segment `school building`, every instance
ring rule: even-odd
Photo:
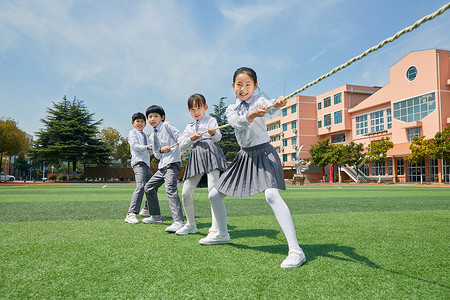
[[[437,132],[450,125],[450,51],[435,49],[422,51],[411,52],[401,59],[390,68],[390,82],[383,87],[374,87],[351,85],[344,85],[317,96],[298,96],[288,100],[288,104],[282,109],[280,115],[267,120],[266,122],[272,145],[277,149],[286,174],[295,174],[294,160],[297,151],[304,145],[300,152],[300,158],[307,160],[311,158],[308,149],[319,141],[329,137],[331,143],[362,143],[366,146],[372,142],[379,140],[383,137],[387,137],[394,143],[394,147],[387,152],[388,157],[384,162],[366,163],[360,165],[357,171],[347,165],[340,168],[340,174],[345,180],[368,179],[380,179],[395,182],[450,182],[450,162],[425,158],[420,164],[410,164],[405,158],[411,154],[409,147],[413,137],[423,135],[427,138],[433,138]],[[304,174],[309,181],[320,181],[323,177],[322,168],[311,166]],[[326,181],[332,181],[339,171],[331,166],[325,171]]]

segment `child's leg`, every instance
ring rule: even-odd
[[[157,196],[157,191],[160,186],[164,183],[164,178],[163,174],[159,169],[148,181],[145,185],[144,189],[146,194],[150,196],[147,198],[148,202],[149,214],[152,215],[161,215],[159,203]]]
[[[212,171],[211,170],[208,174],[207,172],[208,186],[208,192],[212,192],[211,191],[215,186],[220,176],[220,171],[216,169]],[[211,211],[212,221],[210,231],[217,231],[218,229],[217,223],[214,211],[211,205]]]
[[[266,200],[271,207],[282,230],[288,242],[289,250],[299,250],[301,249],[298,243],[294,226],[291,215],[289,209],[279,193],[279,190],[275,188],[271,188],[266,190],[265,189],[265,194]]]
[[[220,235],[228,235],[227,226],[227,211],[225,206],[224,201],[223,201],[226,195],[219,192],[214,188],[213,188],[209,194],[209,199],[212,209],[214,212],[215,217],[217,225],[219,232]]]
[[[133,193],[129,208],[128,213],[133,213],[138,214],[139,212],[144,193],[144,188],[146,181],[146,173],[145,166],[144,168],[145,163],[138,163],[133,166],[133,170],[135,174],[136,186],[136,187]]]
[[[170,209],[171,209],[173,220],[173,222],[178,222],[182,223],[184,219],[182,210],[181,203],[178,193],[177,184],[178,175],[181,165],[182,164],[176,163],[171,163],[167,168],[164,174],[165,187],[167,196],[168,196]]]
[[[144,209],[149,209],[149,202],[151,202],[151,201],[159,203],[157,193],[157,189],[152,189],[151,191],[147,193],[146,191],[145,195],[146,193],[146,199],[144,205]],[[149,166],[147,164],[146,167],[146,182],[148,182],[153,175]]]
[[[186,216],[187,220],[187,224],[188,224],[194,227],[196,226],[195,221],[194,208],[193,195],[198,184],[202,176],[202,174],[198,174],[194,176],[189,178],[184,182],[182,192],[182,201]]]

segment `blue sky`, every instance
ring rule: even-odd
[[[125,137],[131,128],[131,115],[138,111],[144,112],[149,105],[157,104],[165,107],[167,119],[182,131],[191,120],[186,103],[188,97],[194,93],[202,93],[210,106],[209,113],[222,97],[227,97],[226,104],[235,102],[231,85],[233,72],[240,66],[252,67],[257,73],[260,88],[272,98],[289,94],[443,6],[448,1],[428,0],[399,1],[383,0],[369,2],[354,0],[293,1],[280,0],[260,1],[228,1],[192,0],[182,1],[46,0],[1,0],[0,5],[0,117],[15,119],[22,130],[34,135],[43,125],[40,120],[46,116],[46,109],[66,95],[70,99],[76,97],[83,101],[96,120],[104,119],[100,128],[114,127]],[[412,51],[436,48],[450,50],[450,10],[436,18],[305,91],[301,95],[315,96],[344,84],[383,86],[389,82],[389,67]],[[144,131],[151,131],[148,125]]]

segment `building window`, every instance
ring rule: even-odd
[[[291,124],[291,129],[296,129],[297,127],[297,122],[296,121],[292,121]]]
[[[363,164],[359,169],[365,176],[369,176],[369,162],[368,164],[367,162]]]
[[[425,174],[425,163],[423,159],[419,164],[412,164],[408,163],[408,182],[424,182],[426,181]]]
[[[368,133],[368,129],[367,114],[359,116],[358,115],[355,119],[356,135],[363,135]]]
[[[330,140],[331,143],[333,144],[337,143],[341,143],[345,142],[345,133],[343,132],[344,133],[335,134],[331,135]]]
[[[288,112],[287,108],[284,108],[282,111],[282,115],[283,117],[287,116],[287,112]]]
[[[414,66],[410,66],[412,67],[409,67],[406,73],[406,77],[409,81],[413,81],[416,78],[417,74],[417,68]]]
[[[317,104],[317,109],[320,110],[321,110],[322,106],[322,104],[323,103],[319,102]]]
[[[386,117],[387,129],[391,129],[392,127],[392,121],[391,108],[387,108],[389,109],[386,109]]]
[[[436,109],[435,92],[428,94],[397,102],[393,103],[394,115],[394,119],[406,122],[418,121],[421,120],[431,113]]]
[[[270,131],[280,128],[280,123],[276,123],[274,124],[269,124],[267,127],[267,131]]]
[[[285,124],[282,124],[282,128],[283,132],[286,131],[287,131],[288,127],[287,123],[283,123]]]
[[[393,175],[393,163],[392,159],[389,159],[388,162],[388,175],[391,176]]]
[[[280,140],[280,136],[278,135],[274,135],[276,136],[271,136],[270,139],[271,142],[275,142]]]
[[[339,111],[334,112],[334,124],[338,124],[342,123],[342,112],[341,110]]]
[[[408,131],[408,142],[412,142],[414,137],[420,137],[421,133],[420,135],[420,127],[416,127],[412,128],[409,128]]]
[[[372,162],[372,176],[384,176],[385,174],[385,162],[383,161],[374,161],[376,162]]]
[[[438,182],[438,160],[436,159],[429,159],[429,164],[430,182]]]
[[[339,94],[335,94],[334,97],[334,105],[338,104],[342,102],[342,93],[337,93]]]
[[[283,160],[283,162],[287,162],[287,154],[283,154],[282,158]]]
[[[384,121],[383,110],[379,110],[381,111],[378,111],[370,113],[370,132],[376,132],[384,130]]]
[[[323,103],[324,101],[324,108],[330,107],[331,105],[331,97],[328,97],[324,98]]]
[[[291,144],[292,146],[296,146],[297,144],[297,137],[292,137],[291,140]]]
[[[328,114],[324,116],[324,126],[330,126],[331,124],[331,114]]]
[[[397,175],[402,175],[406,174],[404,172],[404,159],[400,158],[398,159],[397,160]]]
[[[296,153],[291,153],[291,161],[295,161],[296,159]]]
[[[296,105],[292,105],[294,106],[291,106],[291,113],[296,113]]]
[[[450,181],[450,162],[444,160],[443,163],[443,180],[445,183],[449,183]]]
[[[284,147],[288,146],[287,145],[287,140],[285,137],[282,141],[283,148]]]
[[[318,122],[318,128],[322,128],[322,122],[320,119]]]

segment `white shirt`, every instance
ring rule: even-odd
[[[146,135],[141,131],[136,130],[138,129],[134,129],[129,132],[128,137],[128,142],[130,146],[131,158],[131,167],[140,162],[143,162],[150,166],[150,157],[151,151],[147,147],[150,143]]]
[[[202,132],[206,131],[211,128],[217,128],[218,126],[217,120],[215,118],[205,115],[201,120],[192,122],[186,126],[184,132],[180,136],[178,140],[181,150],[184,151],[193,145],[198,140],[194,141],[190,139],[193,134],[197,132]],[[216,130],[215,136],[212,136],[207,132],[202,135],[202,138],[211,138],[215,142],[219,142],[222,136],[220,130]],[[198,131],[196,131],[196,124],[198,121]]]
[[[228,106],[226,110],[226,116],[229,123],[235,130],[236,138],[241,148],[247,148],[270,142],[270,138],[267,132],[267,126],[264,117],[258,117],[253,120],[253,122],[248,122],[247,117],[248,113],[242,114],[241,115],[239,107],[242,101],[236,98],[236,103]],[[255,94],[246,101],[249,105],[248,112],[253,110],[258,107],[267,107],[273,105],[277,99],[268,100]],[[279,109],[275,107],[271,107],[268,112],[269,114],[273,114]]]
[[[160,160],[158,167],[160,170],[171,163],[181,162],[181,157],[180,148],[178,145],[172,148],[170,152],[164,153],[160,153],[159,149],[155,147],[155,130],[157,130],[157,136],[161,147],[167,146],[171,146],[177,143],[180,133],[175,126],[168,122],[164,121],[159,123],[150,136],[149,138],[152,145],[153,152],[156,158]]]

